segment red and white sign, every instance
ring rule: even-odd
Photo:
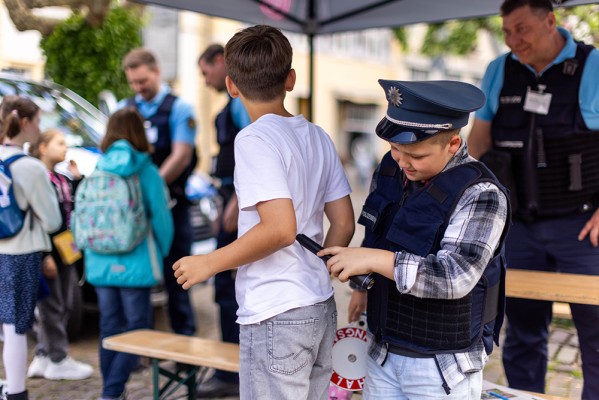
[[[333,373],[331,378],[331,382],[338,387],[348,390],[355,391],[363,389],[366,372],[366,361],[368,346],[366,330],[358,327],[345,327],[337,330],[334,342],[332,355],[333,359]]]

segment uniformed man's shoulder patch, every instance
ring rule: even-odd
[[[196,129],[196,123],[194,118],[190,117],[187,121],[188,127],[191,129]]]

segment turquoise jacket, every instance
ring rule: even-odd
[[[174,230],[173,221],[169,205],[168,190],[156,167],[152,162],[149,154],[136,151],[127,140],[117,140],[99,160],[96,169],[116,174],[125,177],[135,174],[139,175],[144,204],[151,227],[148,237],[129,253],[117,254],[98,254],[86,248],[85,253],[86,278],[91,285],[100,286],[133,287],[152,287],[163,279],[163,259],[168,253],[173,240]]]

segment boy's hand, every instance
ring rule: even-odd
[[[330,272],[342,282],[346,282],[351,276],[367,274],[374,272],[384,276],[390,279],[394,279],[394,253],[390,251],[360,247],[339,247],[338,246],[323,249],[316,254],[320,257],[330,254],[331,258],[327,262],[327,266]]]
[[[593,213],[592,217],[587,221],[587,222],[579,234],[578,239],[580,241],[584,240],[588,236],[591,243],[593,247],[599,247],[599,209]]]
[[[177,283],[181,284],[184,289],[188,289],[194,285],[205,281],[214,275],[207,255],[198,255],[194,256],[190,256],[184,257],[175,262],[172,267],[174,271],[174,275],[177,279]]]
[[[367,302],[367,292],[365,291],[354,290],[351,296],[348,308],[348,322],[351,323],[360,319],[362,313],[366,310]]]

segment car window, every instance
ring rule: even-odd
[[[71,91],[58,85],[32,82],[0,76],[0,97],[13,94],[25,96],[33,100],[41,109],[41,121],[40,126],[42,131],[51,128],[58,128],[64,133],[69,147],[83,147],[96,150],[103,137],[107,118],[85,100]]]

